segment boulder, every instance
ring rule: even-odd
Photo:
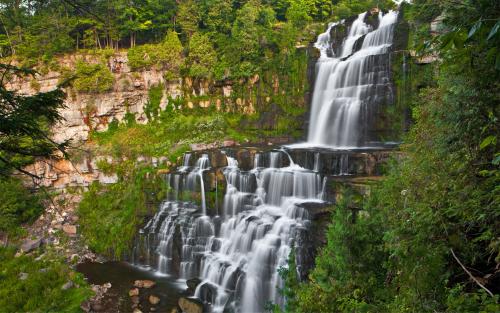
[[[139,294],[139,290],[138,288],[134,288],[129,291],[129,296],[131,297],[140,295]]]
[[[27,240],[23,242],[20,249],[22,252],[27,253],[40,247],[42,243],[42,239],[40,238],[32,240]]]
[[[203,303],[199,300],[194,298],[190,298],[182,297],[178,300],[178,304],[182,311],[182,312],[187,313],[203,313]]]
[[[160,298],[154,295],[150,295],[148,299],[149,299],[149,301],[152,305],[156,305],[157,304],[160,302]]]

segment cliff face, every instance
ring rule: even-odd
[[[171,80],[165,80],[165,71],[154,67],[142,70],[132,70],[129,65],[126,51],[116,52],[110,56],[91,54],[76,54],[61,56],[54,61],[55,66],[47,66],[37,74],[35,78],[11,79],[8,87],[22,94],[29,94],[54,90],[60,82],[75,74],[79,61],[88,64],[103,64],[112,77],[112,84],[106,91],[88,92],[78,91],[74,82],[72,87],[66,88],[65,108],[60,111],[64,119],[52,128],[53,139],[58,142],[71,140],[73,146],[83,149],[81,154],[71,162],[59,159],[49,160],[41,160],[27,169],[42,177],[42,185],[58,188],[64,188],[68,186],[86,186],[96,179],[102,183],[114,183],[117,177],[105,175],[99,171],[97,164],[99,159],[111,159],[107,156],[96,156],[89,152],[90,134],[106,130],[112,120],[123,121],[127,114],[133,114],[137,123],[146,123],[148,119],[146,112],[149,99],[149,92],[152,87],[160,87],[162,94],[159,108],[164,110],[167,105],[177,110],[208,109],[245,115],[253,115],[251,125],[243,126],[273,130],[281,120],[297,120],[295,124],[301,126],[303,117],[296,115],[297,109],[306,111],[307,95],[307,70],[309,55],[305,49],[298,49],[294,56],[293,63],[294,68],[282,73],[270,71],[261,76],[256,75],[245,80],[231,81],[194,80],[188,77]],[[143,161],[155,164],[166,162],[166,158],[157,158],[145,157]]]

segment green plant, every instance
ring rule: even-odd
[[[41,200],[39,196],[30,192],[24,187],[19,179],[11,177],[0,178],[0,232],[14,233],[19,231],[20,224],[32,222],[43,212],[43,207],[40,201]]]
[[[100,93],[108,91],[112,89],[114,82],[114,77],[109,69],[106,64],[102,63],[94,64],[90,64],[80,60],[76,64],[76,72],[75,70],[76,78],[74,81],[74,86],[76,90],[80,92],[93,93]]]
[[[81,312],[80,304],[92,295],[89,285],[85,281],[82,275],[71,270],[67,264],[61,259],[48,253],[41,259],[37,259],[33,256],[25,255],[14,257],[15,249],[0,247],[0,311],[7,312]],[[69,282],[73,285],[69,288],[62,287]],[[26,279],[20,279],[20,275],[24,275]]]

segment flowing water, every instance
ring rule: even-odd
[[[204,154],[192,168],[186,163],[175,173],[169,174],[167,180],[173,190],[171,198],[163,202],[158,212],[141,231],[141,239],[135,250],[146,251],[147,256],[137,263],[154,269],[159,275],[174,274],[180,279],[201,278],[202,282],[195,291],[195,296],[209,304],[213,312],[221,312],[228,307],[245,312],[262,312],[267,302],[283,303],[277,289],[282,283],[277,269],[286,265],[293,244],[301,241],[299,237],[309,225],[308,213],[302,206],[306,203],[322,203],[324,181],[319,173],[296,165],[285,151],[273,151],[264,156],[269,161],[265,168],[260,154],[254,158],[255,167],[248,171],[241,170],[235,158],[227,156],[227,165],[222,171],[227,183],[220,215],[207,216],[203,197],[201,207],[190,201],[182,201],[178,195],[194,192],[205,193],[203,170],[207,170],[208,156]]]
[[[397,20],[397,12],[390,11],[385,15],[381,12],[378,16],[378,26],[376,30],[365,22],[367,12],[360,14],[353,23],[343,44],[339,56],[332,55],[330,33],[339,24],[331,24],[327,31],[319,36],[315,46],[320,50],[321,54],[316,66],[316,76],[312,102],[312,108],[308,133],[307,146],[323,146],[344,149],[354,148],[365,145],[364,138],[370,116],[362,116],[370,111],[370,106],[374,106],[387,98],[387,88],[391,88],[390,73],[390,63],[385,56],[390,50],[392,43],[394,26]]]
[[[348,176],[352,167],[359,167],[348,153],[338,153],[326,160],[321,153],[309,150],[306,158],[296,164],[288,150],[279,149],[256,154],[252,159],[253,168],[243,169],[235,155],[226,155],[225,166],[221,168],[212,168],[213,163],[208,154],[203,154],[195,160],[191,154],[184,155],[184,164],[165,178],[171,190],[158,211],[140,231],[134,251],[134,263],[152,270],[159,275],[184,280],[199,278],[201,282],[194,292],[194,296],[202,300],[210,312],[222,312],[228,309],[237,312],[263,312],[267,302],[283,305],[284,300],[278,292],[283,283],[277,269],[286,266],[290,251],[295,248],[297,266],[300,277],[305,277],[307,267],[313,262],[306,257],[310,248],[311,216],[308,206],[326,206],[325,187],[327,176]],[[363,134],[366,130],[366,108],[380,101],[390,83],[388,62],[380,62],[378,56],[386,56],[391,47],[393,28],[398,14],[391,11],[386,14],[380,13],[376,23],[366,23],[367,13],[360,14],[350,27],[337,56],[333,50],[330,36],[332,29],[340,24],[331,24],[325,33],[319,35],[315,46],[322,52],[317,64],[307,146],[318,146],[340,149],[359,147],[365,144]]]

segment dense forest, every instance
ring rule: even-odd
[[[248,143],[274,136],[300,137],[307,108],[304,94],[312,89],[307,84],[307,64],[312,43],[329,22],[342,20],[375,8],[384,11],[397,8],[408,26],[408,44],[403,54],[412,61],[430,57],[434,62],[411,65],[410,81],[403,98],[412,120],[396,155],[384,168],[382,179],[369,182],[369,192],[361,194],[346,188],[338,202],[331,206],[325,246],[320,248],[307,279],[299,279],[294,251],[289,256],[288,265],[278,271],[285,283],[279,291],[286,301],[284,305],[266,303],[268,312],[494,312],[500,311],[500,154],[499,150],[500,4],[494,0],[416,0],[397,4],[389,0],[181,0],[0,0],[0,231],[0,312],[77,312],[83,309],[80,304],[98,293],[74,268],[75,258],[65,255],[65,245],[77,245],[113,261],[128,257],[137,231],[144,223],[144,216],[172,190],[163,183],[163,174],[171,172],[191,144],[215,142],[222,139]],[[84,149],[71,141],[55,142],[53,126],[63,119],[60,113],[72,92],[97,96],[113,89],[114,78],[106,60],[120,52],[126,54],[131,71],[160,70],[166,82],[190,80],[215,86],[220,82],[230,82],[239,95],[249,93],[259,104],[253,114],[208,108],[186,109],[188,101],[210,99],[211,94],[171,98],[166,109],[160,109],[164,86],[150,87],[144,111],[148,121],[140,123],[128,111],[123,121],[111,120],[105,132],[91,129],[89,139]],[[75,209],[80,242],[56,229],[57,245],[37,240],[33,231],[48,208],[66,207],[56,191],[40,185],[40,178],[28,169],[37,159],[77,159],[87,155],[108,155],[121,162],[97,161],[100,171],[118,177],[114,184],[93,183],[89,186],[68,188],[62,193],[80,197]],[[62,73],[56,90],[25,95],[8,87],[13,79],[30,80],[34,90],[40,90],[36,78],[51,71]],[[94,56],[96,63],[80,57],[73,69],[59,63],[61,56]],[[159,167],[135,161],[142,156],[169,159]],[[277,110],[275,123],[267,129],[261,123],[271,110]],[[280,92],[270,96],[276,80],[281,81]],[[440,21],[439,31],[431,31],[431,24]],[[34,249],[25,248],[26,240],[35,244]],[[254,85],[255,76],[261,78],[262,85]],[[272,104],[260,103],[267,96]],[[396,88],[401,91],[401,81],[396,81]],[[215,197],[208,191],[209,202]]]

